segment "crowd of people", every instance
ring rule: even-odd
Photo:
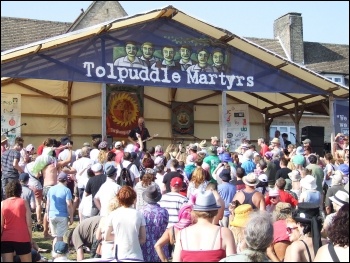
[[[312,152],[312,142],[307,138],[300,146],[294,145],[277,131],[274,138],[267,142],[264,138],[257,138],[257,146],[245,138],[239,148],[232,151],[214,135],[209,143],[205,140],[187,145],[180,144],[158,145],[145,148],[141,130],[130,137],[130,142],[118,141],[110,145],[99,137],[78,147],[67,136],[57,140],[48,137],[38,148],[29,143],[26,147],[22,138],[17,137],[13,146],[8,148],[6,138],[2,138],[1,163],[1,253],[2,261],[9,262],[19,258],[21,262],[33,262],[32,256],[38,246],[32,237],[33,226],[42,226],[43,238],[52,239],[52,261],[68,261],[69,247],[74,248],[77,256],[76,261],[94,261],[203,262],[255,262],[259,261],[292,262],[349,261],[349,153],[348,136],[336,135],[336,148],[330,153],[320,156]],[[69,230],[75,219],[79,221],[73,232]],[[87,259],[85,253],[87,249],[91,252]],[[145,125],[142,117],[139,125]]]

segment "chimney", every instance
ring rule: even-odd
[[[279,18],[274,21],[274,38],[279,40],[288,58],[292,61],[299,64],[304,64],[304,57],[303,34],[303,30],[302,17],[300,13],[289,13]]]

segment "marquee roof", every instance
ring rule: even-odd
[[[172,6],[163,8],[144,13],[117,19],[103,23],[87,28],[33,43],[7,51],[1,53],[1,72],[2,82],[11,80],[13,78],[21,78],[28,77],[28,75],[22,75],[16,71],[16,73],[11,73],[11,66],[26,63],[29,57],[39,56],[43,53],[58,50],[63,47],[69,45],[71,54],[80,51],[82,46],[77,44],[97,36],[116,31],[120,31],[135,26],[141,26],[162,19],[171,20],[216,40],[222,43],[253,57],[257,62],[261,62],[272,67],[279,72],[294,79],[296,83],[302,83],[313,87],[313,93],[306,90],[302,90],[298,93],[282,92],[284,83],[280,82],[276,88],[279,92],[274,89],[254,92],[244,91],[227,90],[227,95],[240,103],[247,103],[254,109],[267,114],[271,117],[275,117],[287,114],[294,114],[297,105],[299,110],[313,112],[319,114],[329,115],[328,104],[328,96],[332,94],[336,98],[348,98],[349,94],[348,87],[342,85],[334,82],[308,69],[262,47],[242,37],[240,37],[226,30],[214,26],[186,14]],[[25,66],[27,74],[33,72],[37,72],[37,65]],[[43,79],[55,79],[51,77],[42,76]]]

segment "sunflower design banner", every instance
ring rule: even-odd
[[[173,134],[192,135],[194,135],[194,107],[193,103],[172,102],[171,104],[172,108],[172,118],[171,116],[172,124],[172,130]]]
[[[142,94],[141,89],[137,89],[129,91],[125,91],[123,87],[107,87],[107,102],[106,119],[107,135],[118,138],[123,139],[127,138],[129,133],[131,129],[135,128],[137,125],[138,118],[143,115],[143,107]],[[130,90],[130,86],[126,88]]]

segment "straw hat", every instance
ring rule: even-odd
[[[280,144],[280,140],[277,138],[273,138],[271,142],[272,143]]]
[[[259,183],[259,179],[257,177],[254,173],[249,173],[249,174],[243,177],[242,179],[245,185],[251,186],[255,186]]]
[[[251,205],[249,204],[244,204],[240,205],[234,209],[234,219],[230,223],[231,226],[240,227],[245,227],[248,221],[250,213],[253,212],[253,209]]]
[[[288,175],[291,181],[293,182],[300,181],[301,177],[300,172],[297,170],[292,170],[292,172],[288,173]]]
[[[338,190],[334,196],[329,197],[330,200],[340,206],[343,206],[345,204],[349,204],[349,194],[341,190]]]

